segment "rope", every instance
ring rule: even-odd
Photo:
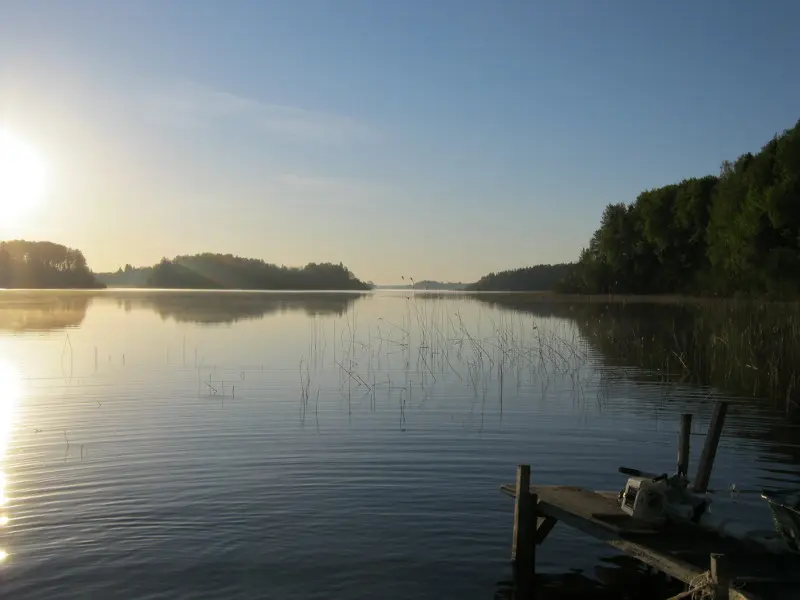
[[[688,590],[672,597],[666,600],[685,600],[687,599],[696,600],[714,599],[714,586],[711,577],[710,571],[706,571],[690,581]]]

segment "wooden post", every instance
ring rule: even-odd
[[[714,600],[728,600],[731,580],[728,563],[724,554],[714,554],[712,553],[710,557],[710,567],[711,579],[713,586],[713,596]]]
[[[688,472],[690,452],[690,441],[692,418],[692,414],[681,414],[678,452],[677,467],[678,474],[685,477],[688,476]]]
[[[715,405],[705,442],[698,467],[697,474],[694,481],[694,491],[702,493],[707,491],[711,473],[722,431],[728,406],[728,402],[718,401]]]
[[[517,469],[512,554],[514,576],[521,593],[527,593],[532,588],[535,565],[535,553],[534,530],[536,521],[535,504],[538,500],[535,495],[530,494],[530,465],[518,465]]]
[[[536,569],[535,570],[536,560],[537,537],[538,529],[538,515],[537,511],[538,497],[538,493],[530,493],[530,509],[529,540],[530,549],[529,547],[528,565],[527,570],[529,574],[531,590],[535,581]]]

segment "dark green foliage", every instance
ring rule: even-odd
[[[427,290],[450,291],[458,291],[466,289],[467,285],[460,282],[443,282],[431,280],[422,280],[424,281],[414,282],[411,288],[418,290]]]
[[[133,267],[127,263],[124,269],[120,268],[116,272],[102,273],[95,274],[96,279],[109,287],[131,287],[142,288],[147,286],[148,279],[152,273],[154,266],[137,268]]]
[[[599,228],[581,255],[576,267],[560,285],[560,291],[592,293],[624,293],[757,294],[790,295],[800,291],[800,121],[795,127],[774,138],[757,155],[745,154],[733,163],[724,162],[719,176],[685,180],[679,183],[643,192],[632,205],[618,204],[606,206]]]
[[[94,288],[103,287],[88,268],[84,256],[80,251],[50,242],[32,242],[21,240],[0,242],[0,288]]]
[[[569,264],[559,264],[551,265],[547,264],[488,274],[475,283],[467,286],[466,290],[473,291],[549,291],[554,289],[556,284],[566,276],[573,266]]]
[[[171,260],[164,259],[154,267],[147,280],[147,287],[192,289],[293,290],[366,290],[370,287],[359,280],[342,264],[320,263],[310,263],[302,268],[292,268],[270,264],[258,259],[243,258],[231,255],[205,253],[191,256],[178,256]]]

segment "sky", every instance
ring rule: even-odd
[[[35,149],[47,173],[43,200],[21,218],[3,221],[3,207],[13,200],[0,198],[0,237],[49,240],[81,249],[95,272],[151,264],[163,257],[206,251],[238,254],[294,266],[313,261],[343,262],[362,279],[391,284],[405,278],[473,281],[487,272],[574,259],[589,240],[607,203],[630,202],[643,190],[718,171],[722,161],[759,148],[800,118],[799,36],[800,2],[721,0],[656,2],[636,0],[403,0],[185,0],[0,0],[0,126]]]

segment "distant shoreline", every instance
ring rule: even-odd
[[[178,294],[281,295],[322,295],[326,294],[360,296],[400,293],[417,295],[421,297],[452,296],[490,298],[500,305],[506,299],[518,306],[520,302],[534,304],[551,302],[581,304],[665,304],[669,305],[730,303],[739,304],[798,304],[800,301],[754,296],[699,296],[672,294],[594,294],[564,293],[548,291],[482,291],[460,290],[436,290],[378,287],[367,290],[339,289],[247,289],[179,288],[141,288],[122,286],[99,288],[0,288],[0,295],[33,294],[41,295],[58,294],[125,295],[164,294],[171,295]]]

